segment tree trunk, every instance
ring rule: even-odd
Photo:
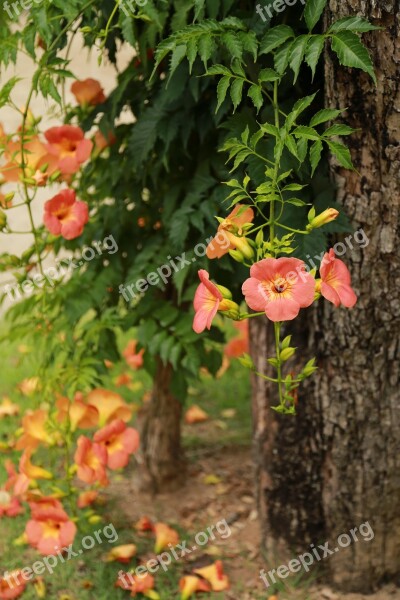
[[[182,403],[174,396],[170,390],[172,371],[171,365],[165,365],[158,359],[152,395],[143,415],[141,427],[141,451],[139,455],[140,473],[140,487],[154,493],[171,490],[179,486],[182,482],[184,475],[184,461],[181,443],[181,429]]]
[[[344,590],[370,592],[384,580],[393,580],[400,573],[400,408],[399,404],[400,338],[400,254],[397,239],[400,201],[399,0],[331,0],[326,16],[328,25],[333,19],[356,14],[363,15],[384,27],[384,31],[366,34],[364,38],[371,51],[378,78],[377,90],[366,73],[341,67],[329,53],[326,64],[326,107],[348,109],[345,122],[362,131],[351,139],[353,161],[360,174],[348,172],[332,164],[332,174],[338,187],[338,199],[351,218],[356,230],[363,228],[370,244],[363,248],[357,243],[343,258],[349,267],[359,300],[354,310],[336,309],[327,302],[320,302],[317,309],[304,314],[309,324],[299,327],[298,335],[309,341],[305,355],[317,354],[319,370],[301,394],[297,416],[294,420],[276,415],[268,407],[269,389],[261,382],[254,382],[255,450],[258,461],[258,492],[265,545],[270,548],[295,549],[302,553],[309,551],[308,544],[330,541],[333,548],[338,537],[368,520],[375,534],[373,541],[366,542],[358,533],[359,541],[335,553],[318,566],[329,569],[332,581]],[[253,355],[267,355],[265,325],[253,323]]]

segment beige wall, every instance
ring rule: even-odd
[[[72,45],[70,55],[72,60],[68,68],[80,79],[91,77],[100,81],[106,93],[110,92],[116,85],[117,75],[116,68],[105,59],[100,67],[97,62],[98,50],[94,48],[90,50],[83,48],[82,39],[77,36]],[[11,97],[18,107],[25,107],[31,83],[31,79],[35,70],[35,66],[30,57],[21,53],[15,67],[11,67],[0,74],[0,86],[7,82],[9,78],[15,75],[23,79],[15,87]],[[0,232],[0,253],[7,251],[18,255],[32,244],[32,235],[6,235]],[[54,105],[47,103],[42,97],[34,97],[31,106],[33,114],[43,116],[43,129],[60,124],[61,118],[54,117]],[[21,116],[17,111],[4,106],[0,111],[0,122],[8,134],[16,131],[21,122]],[[42,223],[43,203],[56,193],[57,187],[53,186],[49,188],[40,189],[32,205],[35,223]],[[7,212],[8,220],[12,229],[22,231],[29,229],[29,222],[26,207],[21,207]],[[135,53],[130,46],[126,45],[119,52],[118,69],[123,69]],[[0,293],[3,294],[3,287],[6,282],[12,282],[12,277],[10,273],[0,273]],[[66,87],[67,91],[66,100],[74,103],[76,102],[70,91],[72,80],[68,80]],[[4,193],[15,190],[15,186],[5,185],[0,189]],[[17,191],[14,201],[14,205],[21,201],[21,197]]]

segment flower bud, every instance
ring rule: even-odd
[[[240,310],[238,304],[233,301],[229,299],[223,299],[220,303],[218,310],[218,312],[223,312],[225,317],[226,316],[229,318],[237,320],[238,319],[240,314]]]
[[[5,211],[0,210],[0,230],[3,230],[5,227],[7,223],[7,218],[5,213],[3,212]]]
[[[264,236],[263,229],[260,229],[256,236],[255,241],[257,247],[262,247],[264,242]]]
[[[91,524],[97,524],[101,522],[102,521],[102,517],[98,515],[94,514],[88,518],[88,522]]]
[[[243,263],[245,259],[242,253],[237,250],[230,250],[229,253],[230,255],[236,262]]]
[[[252,259],[254,255],[254,251],[250,244],[248,239],[244,238],[237,238],[236,240],[236,244],[237,250],[239,250],[243,255],[246,259]]]
[[[332,208],[328,208],[319,215],[313,218],[309,221],[309,225],[307,227],[308,230],[319,228],[335,220],[339,215],[339,211]]]
[[[256,368],[252,359],[249,354],[244,354],[243,356],[239,357],[238,358],[239,361],[244,367],[249,368],[253,370]]]
[[[42,599],[47,597],[46,596],[46,586],[44,581],[42,577],[37,577],[34,581],[33,583],[35,591],[37,597]]]
[[[305,377],[307,377],[313,373],[319,368],[315,366],[315,358],[314,358],[309,361],[308,361],[303,370],[302,373]]]
[[[224,299],[228,299],[228,300],[232,299],[232,294],[229,289],[221,285],[216,284],[217,289],[218,288],[222,295]]]
[[[292,347],[287,347],[282,350],[279,357],[281,362],[284,362],[288,360],[295,354],[296,348]]]

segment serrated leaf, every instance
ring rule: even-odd
[[[308,35],[302,35],[295,39],[292,45],[290,50],[289,61],[290,66],[294,73],[294,83],[296,83],[299,74],[301,63],[303,62],[305,51],[307,45],[308,39]]]
[[[277,51],[274,57],[274,64],[275,70],[279,73],[277,74],[283,75],[289,63],[289,58],[292,44],[292,40],[289,40]]]
[[[201,59],[206,69],[207,68],[207,64],[213,53],[215,49],[215,43],[213,38],[209,34],[205,34],[200,37],[198,44],[198,51]]]
[[[320,124],[336,119],[343,111],[335,109],[322,109],[312,118],[310,122],[310,126],[314,127]]]
[[[170,69],[169,80],[171,79],[174,73],[181,62],[186,55],[186,48],[187,48],[186,44],[182,44],[176,47],[175,47],[171,55],[170,64]]]
[[[285,145],[288,149],[292,155],[293,155],[298,159],[299,159],[297,149],[297,145],[295,140],[291,135],[287,135],[285,139]]]
[[[307,203],[302,200],[295,198],[290,198],[289,200],[285,200],[285,205],[286,203],[299,207],[303,207],[307,205]]]
[[[270,135],[272,135],[277,138],[279,137],[279,130],[276,126],[269,123],[264,123],[266,124],[261,125],[261,130],[266,133]]]
[[[332,48],[337,55],[340,63],[344,66],[357,68],[369,74],[375,83],[376,85],[376,76],[373,69],[372,61],[367,49],[362,43],[357,35],[350,31],[340,31],[332,35]]]
[[[344,124],[334,124],[334,125],[327,129],[323,134],[324,137],[343,136],[345,136],[353,134],[356,130],[349,126]]]
[[[196,21],[197,20],[205,5],[205,0],[194,0],[194,8],[195,12],[194,17],[194,21]]]
[[[231,98],[234,106],[234,112],[240,103],[242,98],[243,89],[244,81],[243,79],[237,79],[232,83],[230,91]]]
[[[232,74],[230,70],[226,67],[224,65],[218,64],[214,64],[216,65],[213,65],[208,69],[206,74],[209,75],[220,75],[231,76]]]
[[[302,137],[311,140],[315,140],[313,141],[320,139],[320,137],[316,130],[311,127],[303,126],[299,126],[291,133],[296,137]]]
[[[294,105],[291,113],[287,116],[286,121],[286,127],[289,131],[303,111],[304,112],[312,103],[316,96],[316,92],[315,94],[299,99]]]
[[[311,146],[310,151],[310,162],[312,169],[312,176],[313,176],[318,165],[321,159],[322,149],[323,151],[323,145],[321,141],[317,141]]]
[[[330,26],[329,32],[335,31],[335,32],[339,31],[348,30],[355,32],[365,32],[382,29],[381,27],[378,27],[372,24],[366,19],[360,16],[352,16],[343,18],[337,21]]]
[[[188,40],[187,47],[187,57],[189,64],[189,69],[190,75],[192,72],[192,68],[197,56],[197,39],[195,38],[191,38]]]
[[[289,184],[282,189],[282,192],[287,191],[299,191],[305,188],[307,186],[295,183],[290,183],[292,184]]]
[[[334,155],[338,161],[340,165],[351,170],[355,170],[352,162],[350,150],[344,145],[338,142],[334,142],[328,139],[327,142],[331,151]]]
[[[318,22],[324,10],[328,0],[307,0],[307,1],[304,13],[305,20],[310,31],[313,29]]]
[[[217,87],[217,97],[218,101],[216,109],[217,113],[219,109],[224,101],[226,97],[227,91],[229,87],[230,83],[230,77],[225,76],[220,79],[220,80]]]
[[[233,59],[237,59],[240,61],[242,60],[243,52],[243,45],[240,39],[235,33],[231,32],[226,32],[228,33],[223,34],[221,38],[222,41],[225,45],[227,49],[232,56]]]
[[[7,83],[1,88],[0,93],[0,107],[3,107],[9,100],[10,95],[14,87],[20,80],[20,78],[16,77],[11,77]]]
[[[297,144],[298,154],[300,162],[304,162],[305,159],[307,155],[308,147],[308,140],[305,138],[300,138],[297,140]]]
[[[257,59],[258,47],[258,42],[257,37],[254,31],[243,32],[241,31],[236,34],[240,37],[239,38],[243,45],[244,50],[250,53],[254,59],[255,63]]]
[[[257,109],[257,114],[263,105],[263,99],[262,92],[260,87],[256,85],[252,85],[249,90],[248,92],[248,96],[252,99],[254,105]]]
[[[271,82],[276,81],[280,79],[280,76],[277,74],[275,70],[270,68],[267,68],[260,71],[259,76],[258,78],[259,82],[266,82],[270,81]]]
[[[312,78],[314,79],[316,69],[319,59],[324,48],[325,36],[321,35],[315,35],[310,38],[307,45],[305,53],[305,60],[308,65],[311,69],[312,73]]]
[[[290,26],[282,24],[274,27],[269,30],[265,35],[261,41],[259,54],[266,54],[279,47],[286,41],[291,38],[294,38],[295,35],[293,30]]]

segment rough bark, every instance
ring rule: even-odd
[[[318,542],[330,540],[335,545],[336,537],[369,520],[375,534],[374,541],[353,543],[348,549],[342,549],[324,562],[334,583],[346,590],[370,592],[384,580],[395,580],[400,572],[400,404],[399,399],[400,341],[400,255],[398,241],[400,191],[399,0],[331,0],[326,17],[328,24],[334,18],[357,14],[363,15],[386,28],[381,32],[373,32],[364,36],[377,69],[378,85],[376,90],[367,74],[341,67],[329,52],[326,64],[326,106],[347,109],[345,122],[362,131],[351,140],[353,161],[360,175],[343,170],[332,164],[332,175],[338,187],[338,199],[353,222],[355,229],[363,228],[369,239],[369,246],[362,248],[356,244],[343,258],[352,273],[353,284],[360,297],[357,306],[351,311],[336,309],[326,302],[308,313],[308,331],[303,332],[302,347],[308,346],[308,353],[317,353],[319,370],[300,398],[299,413],[294,422],[275,415],[268,410],[269,390],[261,383],[254,383],[255,449],[258,460],[258,479],[264,541],[271,548],[276,545],[305,552],[309,541]],[[253,354],[267,353],[264,325],[253,324]]]
[[[156,493],[173,489],[180,485],[184,476],[184,461],[181,443],[181,428],[182,404],[171,391],[172,366],[163,364],[159,359],[151,398],[145,409],[141,425],[141,450],[139,455],[140,473],[140,488]]]

